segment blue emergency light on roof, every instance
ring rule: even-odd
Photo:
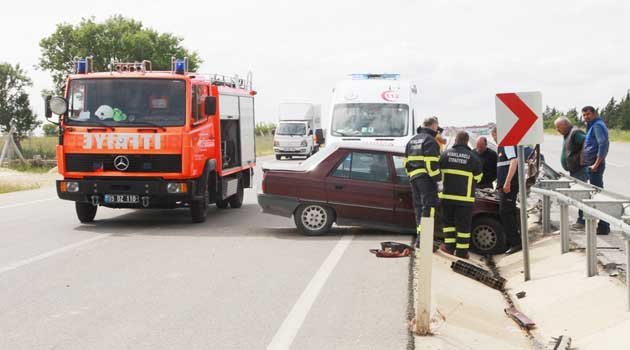
[[[187,71],[187,58],[180,59],[176,59],[174,56],[172,59],[172,71],[177,74],[185,74]]]
[[[92,64],[93,60],[92,56],[89,56],[85,57],[74,57],[73,61],[72,62],[74,66],[75,75],[76,74],[86,74],[92,71]]]
[[[76,70],[78,74],[83,74],[87,73],[87,60],[84,58],[80,59],[79,59],[76,64]]]
[[[370,73],[357,73],[353,74],[349,74],[353,80],[367,80],[371,79],[392,80],[399,80],[400,76],[400,74],[392,73],[382,73],[378,74]]]

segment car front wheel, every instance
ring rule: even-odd
[[[324,205],[316,204],[301,204],[296,210],[294,214],[294,220],[297,227],[304,235],[311,236],[323,235],[329,231],[334,221],[334,213],[332,209]]]
[[[482,255],[491,255],[504,253],[506,249],[506,238],[504,229],[502,223],[496,218],[485,216],[473,218],[471,237],[471,250]]]

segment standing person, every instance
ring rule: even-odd
[[[569,171],[570,176],[585,182],[588,181],[588,168],[580,163],[580,156],[583,146],[585,138],[585,133],[580,129],[572,125],[570,121],[565,117],[559,117],[553,122],[556,129],[564,138],[562,151],[561,154],[561,164],[564,170]],[[583,228],[585,223],[582,210],[579,210],[578,214],[578,218],[576,222],[573,226],[575,228]]]
[[[499,196],[499,213],[507,238],[510,248],[504,253],[509,255],[522,250],[521,238],[519,234],[518,212],[516,205],[516,201],[519,189],[517,172],[518,168],[517,153],[516,146],[498,146],[497,179],[497,189]],[[492,130],[492,137],[498,145],[496,126]]]
[[[421,232],[421,217],[434,217],[438,200],[437,195],[437,183],[440,179],[439,158],[439,146],[435,139],[438,123],[435,118],[426,118],[418,132],[407,144],[406,149],[405,167],[410,180],[412,191],[416,222],[418,236]]]
[[[443,192],[438,195],[442,199],[443,231],[446,237],[440,249],[461,258],[469,259],[468,251],[470,244],[472,220],[472,211],[475,198],[475,184],[481,182],[483,175],[481,162],[477,156],[468,146],[469,136],[465,131],[460,131],[456,134],[454,146],[442,154],[440,158],[440,166],[443,176]]]
[[[493,188],[493,183],[497,177],[497,165],[498,157],[497,153],[493,150],[487,147],[487,137],[482,136],[477,139],[476,146],[475,150],[479,157],[482,163],[483,175],[481,182],[478,185],[479,188]]]
[[[585,106],[582,110],[583,119],[587,122],[587,130],[581,155],[581,165],[589,167],[587,171],[590,184],[603,188],[603,176],[605,169],[605,159],[607,156],[609,148],[609,140],[608,129],[603,120],[597,114],[595,110],[592,106]],[[597,229],[597,234],[602,235],[609,234],[610,228],[607,222],[600,220]]]

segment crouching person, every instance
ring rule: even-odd
[[[468,260],[471,234],[473,204],[475,199],[475,192],[476,184],[482,180],[482,164],[475,153],[468,147],[469,136],[466,132],[461,131],[457,133],[454,146],[442,154],[440,158],[440,166],[443,176],[443,192],[438,195],[442,199],[443,231],[446,237],[440,249],[448,254],[452,254]]]

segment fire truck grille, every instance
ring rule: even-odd
[[[65,156],[66,166],[66,171],[79,172],[112,171],[135,172],[154,173],[161,172],[166,173],[181,172],[181,155],[138,155],[82,154],[68,154]],[[116,158],[125,156],[127,161],[124,159]],[[123,166],[128,163],[127,169]]]

